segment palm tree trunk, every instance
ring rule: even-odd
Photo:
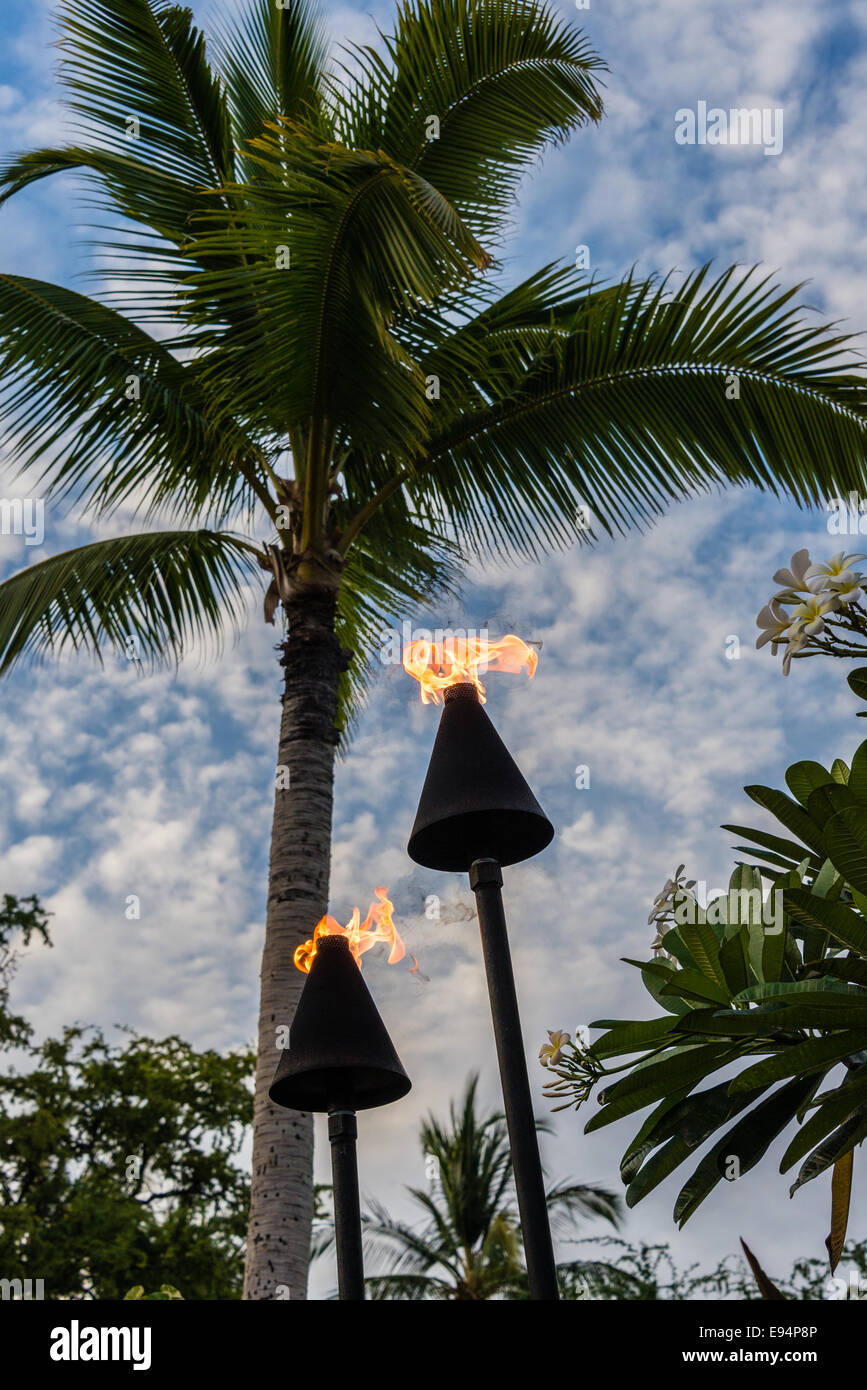
[[[335,630],[336,595],[309,589],[284,602],[289,629],[281,660],[285,673],[271,852],[265,943],[262,961],[257,1073],[254,1108],[253,1167],[244,1292],[244,1299],[306,1298],[308,1261],[313,1213],[313,1115],[273,1107],[267,1096],[279,1060],[277,1029],[291,1023],[306,976],[293,965],[294,949],[309,937],[328,905],[338,678],[344,663]],[[288,788],[280,790],[281,773],[288,769]]]

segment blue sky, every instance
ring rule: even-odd
[[[558,829],[547,853],[507,875],[508,906],[528,1052],[532,1059],[547,1030],[606,1017],[646,1017],[657,1012],[623,956],[644,956],[652,936],[645,922],[653,896],[678,863],[715,885],[725,883],[734,857],[722,822],[762,821],[740,788],[747,782],[781,785],[786,765],[800,757],[849,759],[863,732],[837,664],[797,663],[787,681],[768,651],[754,651],[755,616],[773,590],[772,575],[803,544],[820,560],[839,548],[824,518],[748,492],[682,503],[650,532],[520,569],[473,571],[460,603],[432,620],[519,634],[542,645],[536,680],[491,676],[489,711]],[[250,591],[248,628],[217,665],[191,658],[178,673],[143,678],[110,654],[104,668],[74,658],[8,678],[0,707],[0,889],[42,895],[54,912],[55,950],[30,955],[17,980],[18,1001],[47,1032],[75,1019],[183,1034],[201,1046],[233,1047],[254,1037],[279,703],[274,630],[262,625],[260,594]],[[505,259],[509,277],[588,246],[595,272],[686,271],[705,260],[766,264],[786,284],[808,280],[804,301],[857,331],[867,327],[864,257],[867,136],[859,110],[867,69],[863,4],[592,0],[590,9],[561,8],[583,25],[609,66],[606,121],[553,153],[525,185]],[[414,1135],[419,1115],[443,1108],[472,1068],[481,1068],[485,1097],[496,1100],[496,1071],[475,926],[466,883],[414,870],[404,850],[438,717],[396,669],[379,678],[350,756],[338,769],[331,910],[343,920],[386,882],[426,982],[373,960],[365,972],[415,1086],[407,1101],[362,1120],[361,1172],[365,1190],[407,1215],[402,1186],[425,1181]],[[796,1255],[821,1255],[827,1230],[828,1184],[820,1179],[790,1201],[773,1159],[712,1197],[679,1235],[670,1213],[684,1170],[646,1199],[627,1220],[628,1239],[672,1240],[679,1263],[712,1265],[744,1235],[771,1272],[783,1273]],[[47,4],[13,0],[0,15],[0,149],[10,152],[63,138]],[[89,264],[80,191],[66,178],[23,194],[0,218],[3,269],[71,284]],[[702,100],[713,106],[767,106],[784,109],[784,149],[778,158],[752,148],[677,145],[674,112]],[[570,1113],[544,1147],[551,1176],[617,1181],[617,1162],[634,1129],[629,1120],[590,1136]],[[391,6],[329,6],[335,38],[373,41]],[[96,532],[47,509],[45,553],[88,541]],[[0,537],[0,574],[39,557],[17,537]],[[852,1230],[863,1234],[867,1202],[857,1174]],[[425,921],[424,897],[443,895],[442,921]],[[126,921],[123,904],[130,893],[142,898],[141,921]],[[575,788],[576,765],[590,765],[590,789]],[[543,1072],[530,1064],[540,1112]],[[725,658],[729,637],[740,639],[740,659]],[[317,1162],[325,1178],[328,1145],[320,1141]],[[0,459],[12,495],[13,458]],[[323,1268],[313,1288],[331,1287]]]

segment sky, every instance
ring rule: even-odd
[[[516,633],[540,646],[537,677],[490,676],[488,711],[557,829],[550,849],[506,874],[507,909],[535,1106],[547,1112],[536,1054],[548,1029],[657,1014],[637,971],[620,960],[649,954],[651,901],[678,864],[712,885],[725,885],[735,858],[724,823],[767,823],[741,790],[748,782],[782,786],[786,766],[801,758],[849,760],[863,733],[838,663],[798,662],[786,680],[769,650],[755,651],[755,616],[774,590],[772,575],[802,545],[819,561],[840,549],[824,515],[741,490],[681,503],[647,532],[548,558],[535,567],[471,569],[459,602],[417,623]],[[53,913],[54,950],[31,950],[16,979],[15,1002],[45,1036],[74,1020],[182,1035],[199,1047],[236,1048],[254,1039],[279,707],[278,631],[262,623],[260,591],[249,589],[247,627],[216,663],[193,653],[179,670],[141,677],[129,661],[68,658],[6,677],[0,702],[0,891],[40,895]],[[786,285],[804,282],[802,301],[855,332],[867,329],[867,286],[864,276],[867,135],[861,103],[867,72],[867,3],[743,0],[715,5],[686,0],[595,0],[581,9],[558,1],[608,63],[605,121],[550,154],[524,185],[504,260],[507,280],[587,246],[592,270],[603,276],[689,270],[701,264],[761,263]],[[362,1190],[409,1218],[405,1187],[426,1182],[416,1131],[423,1114],[442,1114],[475,1069],[487,1104],[497,1104],[497,1073],[472,900],[465,880],[415,869],[405,849],[439,716],[399,668],[383,667],[336,781],[331,912],[344,921],[387,883],[401,931],[425,978],[369,957],[364,972],[414,1086],[404,1102],[361,1117]],[[686,1166],[630,1212],[622,1234],[631,1241],[671,1241],[677,1263],[711,1268],[745,1237],[771,1274],[785,1275],[796,1257],[824,1255],[830,1185],[822,1178],[790,1198],[777,1166],[783,1142],[739,1182],[719,1187],[680,1233],[670,1215]],[[0,155],[63,139],[48,4],[8,0],[0,16]],[[65,176],[23,193],[0,216],[2,270],[77,285],[91,263],[80,190]],[[542,1152],[550,1177],[619,1185],[618,1160],[638,1125],[632,1118],[584,1136],[591,1109],[557,1115]],[[676,142],[676,112],[706,105],[783,110],[783,150]],[[48,507],[43,549],[0,535],[0,575],[96,536],[90,525]],[[390,4],[328,6],[334,39],[373,42]],[[857,1163],[851,1232],[863,1235],[867,1202]],[[23,495],[10,456],[0,457],[5,496]],[[312,1293],[322,1298],[334,1285],[325,1264],[313,1272]],[[317,1177],[328,1180],[327,1140],[317,1129]],[[443,899],[439,922],[424,916],[430,893]],[[140,921],[124,916],[130,894],[141,898]]]

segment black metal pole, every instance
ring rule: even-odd
[[[498,861],[484,857],[472,863],[468,877],[476,899],[505,1109],[531,1295],[533,1300],[558,1300],[559,1294],[551,1235],[520,1020],[501,892],[503,877]]]
[[[365,1296],[359,1188],[356,1151],[357,1123],[355,1111],[335,1108],[329,1112],[328,1130],[331,1147],[334,1210],[339,1299],[344,1300],[364,1300]]]

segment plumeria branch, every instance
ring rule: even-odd
[[[793,659],[822,654],[843,658],[859,658],[867,653],[867,611],[862,605],[865,599],[864,574],[853,568],[855,562],[867,559],[865,554],[840,552],[823,564],[813,564],[806,548],[792,555],[789,568],[781,568],[774,575],[775,582],[783,586],[760,612],[756,621],[761,631],[756,643],[757,649],[769,643],[773,654],[783,647],[783,674],[788,676]],[[864,639],[860,646],[853,638]]]

